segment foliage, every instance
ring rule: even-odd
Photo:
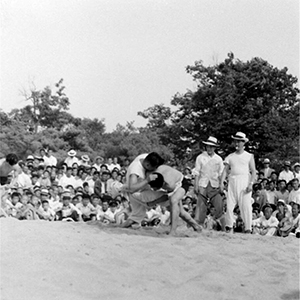
[[[163,139],[167,133],[170,139],[169,143],[173,144],[176,157],[182,158],[190,146],[191,150],[189,156],[194,158],[199,151],[199,142],[205,140],[211,135],[215,136],[220,140],[224,155],[231,151],[231,136],[238,131],[246,133],[250,140],[249,147],[259,157],[269,156],[271,159],[276,157],[282,160],[287,158],[296,160],[299,152],[299,99],[297,98],[299,91],[296,87],[297,78],[287,73],[287,68],[277,69],[261,58],[254,58],[246,62],[235,59],[231,52],[223,63],[207,67],[200,61],[196,62],[194,66],[188,66],[187,71],[197,84],[197,90],[175,95],[170,103],[177,108],[170,116],[170,126],[161,133]],[[161,115],[161,120],[157,120],[157,105],[147,110],[148,114],[143,116],[149,119],[148,126],[153,128],[153,125],[165,121],[165,115]]]

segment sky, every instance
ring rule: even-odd
[[[6,112],[23,107],[27,104],[23,94],[33,88],[40,90],[47,86],[54,88],[54,84],[64,78],[65,91],[70,100],[70,112],[74,117],[104,119],[107,133],[114,130],[117,124],[125,125],[132,120],[137,127],[146,125],[146,120],[136,114],[156,104],[170,105],[173,96],[177,93],[184,93],[189,89],[195,90],[196,86],[191,76],[186,73],[186,66],[193,65],[195,61],[202,60],[205,65],[211,65],[224,60],[229,52],[233,52],[236,58],[246,61],[259,56],[278,68],[288,67],[290,73],[299,78],[299,0],[174,0],[170,1],[146,0],[0,0],[0,108]]]

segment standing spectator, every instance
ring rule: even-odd
[[[207,203],[209,198],[211,203],[216,210],[215,218],[216,216],[217,220],[222,215],[223,209],[223,203],[222,198],[219,192],[220,178],[222,174],[223,168],[223,160],[219,155],[215,153],[215,149],[219,146],[216,138],[211,136],[210,136],[207,141],[201,143],[205,144],[206,150],[202,153],[196,158],[195,169],[195,192],[198,196],[195,217],[196,221],[203,226],[207,213]]]
[[[291,169],[291,165],[290,161],[285,161],[283,169],[279,174],[278,180],[279,178],[279,180],[283,179],[288,183],[294,178],[294,174],[293,173],[290,169]]]
[[[74,163],[75,163],[79,164],[79,160],[76,156],[77,152],[73,149],[69,149],[71,150],[67,153],[68,155],[69,156],[65,159],[64,163],[65,162],[68,167],[72,167]]]
[[[230,173],[228,185],[227,208],[226,213],[226,224],[229,232],[233,232],[233,221],[234,223],[233,211],[237,203],[240,208],[241,214],[245,227],[245,233],[251,233],[252,219],[252,213],[251,196],[252,186],[255,180],[256,172],[255,164],[253,155],[244,150],[244,146],[249,141],[245,134],[241,132],[237,132],[232,138],[235,143],[236,151],[228,156],[224,161],[225,167],[221,177],[220,190],[224,191],[224,181],[230,170]]]
[[[53,157],[53,153],[52,149],[49,148],[47,152],[46,150],[47,163],[48,165],[53,166],[57,166],[57,159],[54,155]]]
[[[103,157],[99,156],[98,155],[95,159],[95,163],[91,166],[95,168],[96,168],[96,169],[99,173],[101,169],[101,165],[102,165],[104,161]]]
[[[274,173],[275,171],[275,170],[271,168],[270,167],[270,160],[267,158],[265,158],[263,162],[263,168],[259,171],[263,173],[264,173],[264,178],[270,178],[270,177],[273,171]]]
[[[113,159],[113,164],[114,168],[115,168],[119,169],[117,170],[120,171],[121,167],[119,163],[118,164],[118,159],[119,158],[115,157]]]
[[[112,158],[108,158],[106,165],[108,170],[109,170],[110,173],[114,168],[113,159]]]
[[[294,164],[293,169],[294,176],[296,179],[297,177],[300,182],[300,162],[299,164],[298,162]]]
[[[79,165],[82,166],[86,167],[90,167],[90,163],[89,165],[90,159],[88,155],[82,155],[81,158],[80,162],[79,160]]]
[[[27,188],[31,187],[32,184],[30,176],[28,175],[28,171],[29,171],[28,167],[24,162],[20,162],[19,164],[20,168],[19,174],[17,176],[15,180],[15,183],[20,187]]]
[[[292,203],[292,202],[296,203],[300,205],[300,193],[299,182],[298,178],[294,178],[292,181],[293,190],[290,192],[288,200],[288,204]]]

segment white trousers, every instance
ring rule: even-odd
[[[249,183],[249,175],[236,175],[229,178],[228,191],[227,199],[226,222],[226,226],[232,228],[234,221],[234,216],[233,211],[236,205],[238,205],[241,213],[241,217],[243,221],[245,226],[245,230],[251,230],[252,222],[252,211],[251,196],[251,192],[246,193],[246,189]]]
[[[163,195],[167,194],[166,193],[161,191],[145,190],[145,191],[133,193],[134,194],[129,194],[129,199],[132,210],[131,215],[130,213],[129,219],[130,219],[138,223],[140,223],[146,216],[147,206],[147,202],[150,202],[155,200]]]

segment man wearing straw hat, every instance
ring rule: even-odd
[[[223,203],[222,198],[219,192],[220,180],[221,175],[223,170],[223,160],[219,155],[215,153],[215,149],[219,146],[216,138],[211,136],[210,136],[207,141],[202,142],[207,149],[196,158],[195,169],[195,192],[198,197],[196,211],[195,215],[195,219],[199,224],[203,225],[206,217],[208,200],[208,198],[216,210],[216,218],[220,218],[222,216],[223,208]]]
[[[234,141],[236,150],[235,152],[226,157],[224,162],[225,166],[222,174],[220,187],[221,193],[224,189],[224,181],[230,170],[230,173],[228,183],[227,208],[226,213],[226,225],[228,232],[233,232],[233,224],[234,220],[233,211],[236,205],[240,207],[241,216],[245,226],[244,231],[246,233],[251,233],[252,215],[251,194],[252,190],[252,186],[255,180],[256,173],[256,169],[253,155],[244,150],[244,145],[249,141],[245,134],[241,132],[237,132],[234,136],[231,136]]]

